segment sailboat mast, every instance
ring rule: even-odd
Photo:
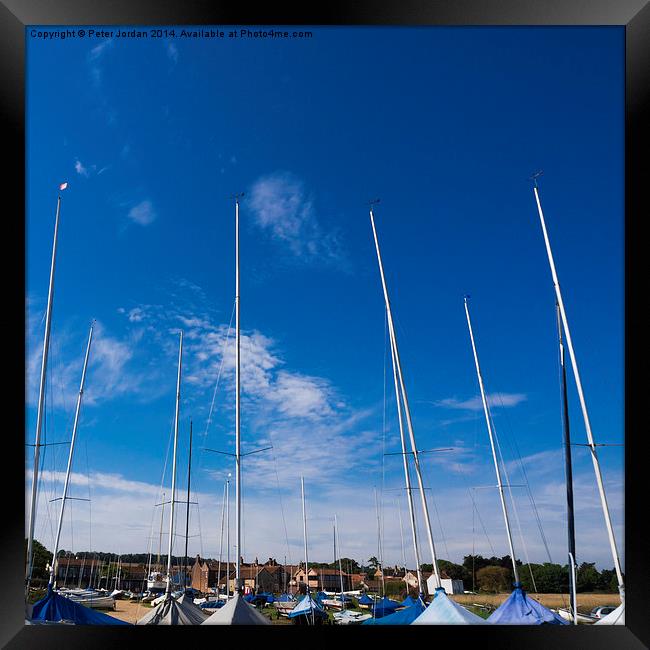
[[[61,198],[60,193],[57,202],[49,284],[41,369],[40,378],[34,453],[29,525],[27,537],[26,582],[25,587],[27,596],[30,587],[33,561],[33,542],[37,501],[37,495],[41,439],[46,385],[46,374],[50,339],[54,284],[54,280]]]
[[[405,482],[414,550],[414,554],[416,565],[416,572],[418,584],[418,592],[420,595],[424,594],[424,584],[421,569],[421,561],[417,536],[417,532],[410,474],[406,449],[401,403],[398,385],[394,348],[391,340],[391,349],[393,373],[395,391],[400,435]],[[400,512],[400,527],[401,525],[401,510]]]
[[[315,615],[313,606],[311,600],[309,585],[308,564],[307,537],[306,510],[305,501],[304,476],[301,476],[302,505],[303,515],[304,546],[306,591],[307,598],[309,598],[312,624],[315,624]]]
[[[551,272],[558,305],[565,334],[568,349],[581,408],[597,484],[611,551],[617,576],[619,592],[622,600],[624,599],[624,584],[620,561],[604,487],[600,466],[595,445],[577,363],[570,332],[552,252],[544,218],[537,186],[535,181],[534,192]]]
[[[382,596],[385,596],[385,586],[384,575],[383,558],[381,538],[381,523],[380,514],[377,496],[377,491],[375,487],[374,491],[376,511],[377,522],[378,528],[378,549],[379,561],[381,576]]]
[[[236,283],[235,300],[236,322],[236,358],[235,383],[236,387],[235,404],[235,423],[236,445],[235,457],[236,463],[236,569],[235,591],[239,593],[240,589],[241,554],[241,457],[240,440],[241,436],[240,427],[240,284],[239,235],[239,194],[235,199],[236,213],[235,217],[236,245]]]
[[[386,282],[375,225],[373,211],[371,206],[370,211],[370,218],[376,250],[388,319],[389,333],[402,395],[409,436],[419,488],[432,560],[433,572],[436,587],[440,588],[441,584],[431,526],[429,513],[420,468],[419,457],[414,435],[409,405],[401,365]]]
[[[48,584],[54,588],[56,587],[56,573],[58,565],[58,551],[69,484],[75,444],[78,427],[80,411],[85,382],[86,373],[92,340],[93,330],[93,326],[91,323],[83,366],[79,391],[76,406],[70,447],[62,498],[53,553],[53,557]]]
[[[161,519],[159,535],[159,544],[157,558],[156,563],[158,571],[162,569],[160,557],[161,558],[162,539],[163,533],[164,515],[165,495],[164,491],[162,494],[161,515]]]
[[[301,484],[302,504],[303,522],[304,544],[305,572],[306,590],[307,596],[310,592],[309,588],[308,567],[308,560],[307,533],[306,516],[305,497],[304,482],[304,478],[305,477],[301,476]]]
[[[190,497],[191,475],[191,464],[192,442],[192,420],[190,417],[189,449],[188,464],[187,493],[186,524],[185,537],[185,574],[184,587],[187,588],[188,566],[188,544],[189,522]]]
[[[464,303],[466,315],[478,379],[490,442],[497,480],[497,485],[499,492],[506,530],[512,564],[513,568],[514,582],[518,585],[519,579],[510,526],[500,470],[496,452],[486,396],[476,348],[473,334],[468,305],[468,296],[464,296]]]
[[[563,440],[565,456],[566,493],[567,501],[567,518],[569,569],[569,582],[574,623],[577,624],[576,587],[574,578],[576,563],[574,508],[571,448],[566,376],[565,355],[562,333],[561,317],[559,307],[556,303],[561,381]]]
[[[171,582],[173,532],[176,495],[176,473],[177,453],[178,433],[180,398],[183,334],[181,330],[179,337],[179,351],[175,410],[174,435],[174,442],[172,472],[171,501],[167,566],[167,582],[166,593],[171,595]]]
[[[222,499],[221,519],[220,532],[220,544],[219,559],[217,577],[217,595],[219,595],[221,576],[223,549],[223,541],[224,519],[224,515],[226,496],[226,485],[224,482],[224,491]]]
[[[226,531],[227,559],[226,582],[226,600],[228,600],[230,593],[230,576],[231,568],[230,555],[231,551],[230,542],[230,515],[229,517],[230,504],[229,493],[230,477],[229,473],[226,483]]]
[[[334,532],[335,544],[338,549],[338,559],[340,579],[341,595],[341,605],[343,611],[345,608],[345,603],[343,593],[344,590],[343,585],[343,576],[341,554],[340,547],[340,543],[338,540],[338,532],[337,517],[335,513],[334,518]],[[336,557],[336,550],[335,555]]]

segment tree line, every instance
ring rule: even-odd
[[[466,555],[462,565],[444,560],[438,560],[439,569],[453,579],[462,579],[466,590],[499,593],[511,591],[514,579],[510,555],[486,558],[480,555]],[[516,563],[521,584],[527,592],[550,593],[569,593],[569,566],[547,562],[540,564],[534,563],[524,564],[518,559]],[[608,593],[618,593],[618,584],[615,569],[604,569],[599,572],[594,563],[584,562],[578,566],[576,574],[576,592],[589,593],[597,592]],[[423,564],[422,571],[432,571],[432,564]]]
[[[501,593],[511,591],[513,582],[512,562],[509,555],[486,557],[479,555],[466,555],[461,565],[444,559],[438,561],[439,570],[452,579],[463,580],[465,590],[478,591],[489,593]],[[549,562],[525,564],[516,560],[520,581],[525,591],[533,593],[569,593],[569,566]],[[618,584],[615,569],[598,570],[594,563],[584,562],[577,568],[577,592],[582,593],[618,593]],[[351,558],[346,558],[340,560],[344,572],[364,574],[371,580],[381,565],[376,557],[371,557],[364,565]],[[33,577],[47,577],[46,566],[51,563],[52,553],[35,539],[33,545]],[[111,553],[82,551],[73,554],[62,549],[58,554],[59,558],[71,557],[117,564],[118,554]],[[121,563],[147,564],[150,556],[146,552],[120,555]],[[339,560],[328,563],[310,562],[310,568],[339,568]],[[178,566],[184,563],[184,556],[172,556],[172,564]],[[422,572],[432,572],[432,564],[421,564]],[[385,576],[393,573],[390,567],[384,567]],[[160,562],[166,566],[166,556],[160,556]],[[188,557],[188,566],[194,564],[194,557]],[[152,555],[152,562],[158,558]]]

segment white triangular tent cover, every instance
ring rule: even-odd
[[[617,608],[596,622],[595,625],[625,625],[625,607],[623,602]]]
[[[444,624],[487,624],[487,621],[469,611],[449,598],[443,590],[439,590],[430,605],[410,625]]]
[[[208,625],[270,625],[270,621],[253,606],[248,603],[242,598],[240,594],[235,594],[225,605],[215,612],[201,624]]]
[[[206,619],[206,614],[188,600],[182,602],[175,600],[170,594],[166,599],[137,621],[136,625],[198,625],[203,623]]]

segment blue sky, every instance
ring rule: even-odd
[[[68,180],[63,197],[55,287],[46,432],[48,441],[68,441],[89,323],[97,320],[74,468],[73,493],[92,502],[72,501],[62,542],[66,548],[142,553],[159,522],[160,485],[169,492],[171,458],[162,477],[173,422],[178,330],[185,334],[178,483],[184,491],[189,417],[194,420],[195,448],[192,479],[200,506],[192,508],[190,553],[218,554],[223,481],[232,467],[228,457],[199,451],[203,447],[234,451],[233,336],[227,337],[234,296],[234,192],[245,191],[241,206],[242,434],[244,452],[272,444],[274,448],[244,461],[244,557],[300,559],[302,552],[300,474],[306,475],[311,559],[332,560],[332,519],[339,516],[341,552],[362,561],[378,552],[373,487],[382,495],[384,562],[402,562],[399,510],[403,519],[406,560],[413,565],[400,457],[382,455],[399,448],[381,289],[366,201],[382,197],[375,214],[419,448],[454,447],[454,451],[423,456],[438,555],[455,561],[472,552],[503,555],[507,550],[496,489],[472,489],[495,483],[463,307],[463,295],[469,292],[475,337],[510,479],[522,483],[522,462],[554,561],[565,562],[564,494],[554,294],[529,175],[542,168],[541,195],[596,441],[623,443],[623,29],[612,28],[317,28],[310,39],[36,39],[27,35],[27,249],[26,253],[27,437],[33,439],[57,186]],[[581,446],[575,450],[578,559],[613,566],[590,461]],[[50,546],[56,513],[46,500],[60,494],[66,446],[48,447],[36,537]],[[527,490],[514,489],[521,534],[514,532],[517,555],[537,562],[548,560]],[[601,447],[600,455],[621,554],[623,550],[623,447]],[[574,442],[586,441],[573,381],[570,398]],[[485,528],[473,517],[472,493]]]

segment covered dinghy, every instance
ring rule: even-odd
[[[205,620],[202,624],[207,625],[270,625],[269,619],[263,615],[253,606],[246,602],[239,593],[236,593],[227,603]]]
[[[369,619],[363,622],[362,625],[409,625],[424,612],[426,607],[424,603],[421,599],[417,600],[413,599],[413,604],[410,606],[378,619]]]
[[[531,625],[552,624],[567,625],[570,623],[558,615],[545,607],[535,600],[527,596],[520,583],[517,583],[513,592],[488,618],[488,622],[492,624],[511,625]]]
[[[409,607],[417,603],[419,599],[417,599],[413,598],[410,594],[406,596],[406,598],[398,605],[401,607]]]
[[[295,600],[295,598],[291,595],[287,593],[283,593],[277,598],[277,602],[291,602]]]
[[[596,622],[595,625],[625,625],[625,607],[624,602],[614,610]]]
[[[433,602],[413,621],[412,625],[443,624],[486,624],[487,621],[466,609],[448,597],[443,587],[435,590]]]
[[[366,606],[364,607],[372,606],[374,603],[373,599],[371,599],[365,592],[358,600],[358,604],[361,606]]]
[[[82,625],[130,625],[130,624],[90,608],[58,594],[50,586],[45,597],[35,603],[32,608],[30,624],[63,623]]]
[[[400,606],[397,602],[392,600],[385,596],[381,600],[377,602],[374,608],[374,618],[380,618],[394,613],[396,609]]]
[[[312,596],[308,594],[303,597],[293,609],[289,612],[288,617],[294,619],[298,622],[299,617],[311,618],[313,614],[315,620],[321,621],[327,618],[327,614],[321,605],[311,597]]]
[[[136,625],[199,625],[205,621],[207,616],[203,611],[192,603],[189,595],[185,599],[185,593],[176,601],[169,593],[166,598],[150,611],[137,621]]]

